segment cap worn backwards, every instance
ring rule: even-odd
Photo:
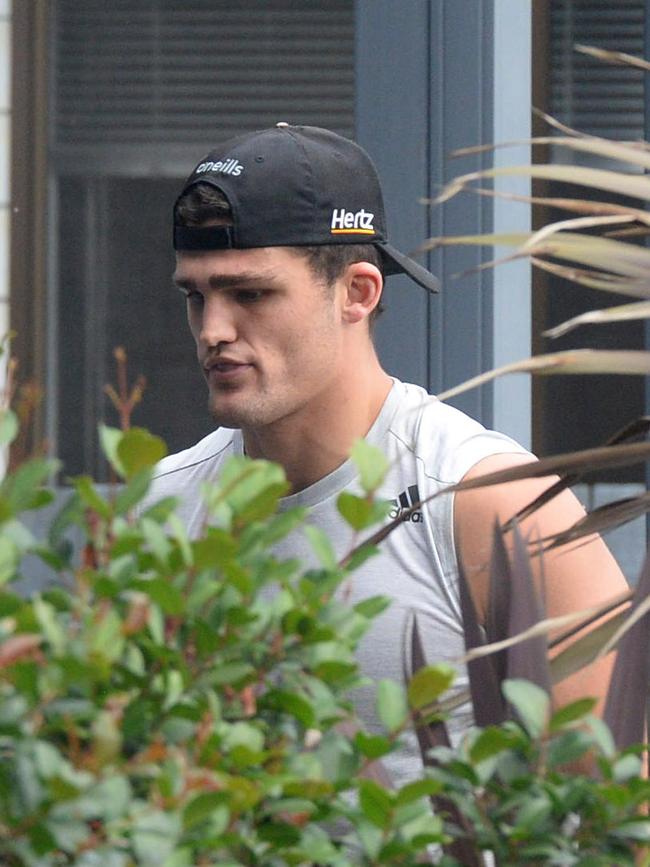
[[[206,183],[220,190],[228,200],[232,211],[232,226],[187,226],[177,223],[175,206],[174,249],[187,251],[278,246],[311,246],[331,244],[374,244],[381,254],[387,274],[405,273],[429,291],[438,292],[439,282],[429,271],[388,244],[382,194],[376,170],[368,154],[356,143],[325,129],[280,123],[274,127],[230,139],[203,159],[189,176],[176,203],[197,183]]]

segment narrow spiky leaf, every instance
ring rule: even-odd
[[[495,655],[475,659],[467,663],[467,669],[475,723],[482,727],[498,724],[506,719],[505,709],[497,667],[497,659]],[[466,651],[485,645],[485,631],[479,623],[474,603],[462,564],[459,559],[459,581],[460,599]],[[508,583],[501,576],[497,576],[496,581],[500,584]],[[493,575],[491,580],[496,580]]]
[[[509,176],[521,176],[566,182],[628,196],[635,199],[650,200],[650,181],[641,176],[603,169],[596,169],[573,165],[525,165],[483,170],[457,177],[446,186],[436,200],[437,204],[444,203],[463,190],[466,186],[474,181],[489,178]]]
[[[607,446],[568,453],[538,460],[534,460],[505,469],[471,478],[442,489],[420,501],[418,508],[440,496],[459,491],[491,486],[529,478],[537,478],[570,472],[593,472],[600,469],[607,469],[639,463],[650,459],[650,443],[634,443],[629,445]],[[363,541],[345,556],[339,565],[344,566],[364,548],[379,544],[399,526],[403,523],[404,516],[413,510],[404,510],[399,517],[391,521]]]
[[[509,530],[516,521],[522,521],[557,496],[564,490],[576,484],[581,479],[581,473],[566,474],[527,505],[520,509],[518,513],[503,525],[503,530]],[[650,430],[650,417],[642,416],[625,426],[608,439],[605,445],[612,446],[646,435]]]
[[[647,275],[639,278],[618,277],[599,271],[584,270],[573,266],[562,265],[533,256],[530,257],[531,263],[540,269],[572,282],[601,291],[629,296],[637,298],[647,298],[650,293],[650,282]]]
[[[596,508],[569,527],[555,534],[545,537],[541,541],[545,544],[544,551],[548,551],[565,545],[571,542],[596,534],[602,534],[625,524],[647,513],[650,509],[650,492],[646,492],[638,497],[628,497]]]
[[[490,569],[490,578],[487,609],[486,614],[486,634],[488,643],[493,643],[506,639],[508,635],[512,589],[512,581],[510,561],[499,522],[495,521]],[[504,651],[494,655],[494,662],[499,683],[507,677],[507,657]]]
[[[434,812],[440,816],[446,816],[455,825],[464,831],[466,836],[454,839],[452,843],[443,847],[447,853],[457,859],[460,863],[469,867],[484,867],[483,858],[473,841],[474,835],[470,823],[452,801],[432,794],[430,799]],[[430,753],[435,747],[451,745],[446,727],[443,722],[424,724],[415,719],[415,726],[423,764],[430,767],[436,765]],[[416,616],[414,615],[411,634],[411,647],[412,675],[427,664]]]
[[[483,373],[437,395],[439,400],[444,401],[507,374],[525,372],[537,375],[601,374],[638,375],[650,375],[650,352],[634,350],[601,350],[579,349],[537,356],[508,364]]]
[[[589,311],[574,317],[544,332],[543,335],[553,339],[562,336],[580,326],[587,324],[608,324],[613,322],[630,321],[650,318],[650,301],[642,301],[617,306],[600,310]]]
[[[552,658],[550,665],[552,682],[556,684],[592,663],[598,656],[602,649],[610,640],[627,618],[627,611],[622,611],[592,629],[586,634],[572,642],[569,646]]]
[[[519,147],[523,145],[551,145],[594,155],[609,160],[614,160],[650,170],[650,152],[638,147],[636,142],[615,141],[598,137],[586,138],[572,135],[570,136],[542,136],[521,140],[486,144],[463,148],[453,152],[454,157],[465,156],[512,147]]]
[[[581,44],[574,44],[574,51],[596,58],[601,61],[615,65],[632,66],[645,71],[650,71],[650,62],[631,54],[598,48]]]
[[[620,750],[643,741],[646,735],[647,701],[648,680],[650,673],[650,656],[648,649],[650,634],[650,611],[646,610],[645,614],[633,625],[620,641],[604,712],[604,720],[609,726],[617,746]],[[650,595],[650,556],[648,556],[641,573],[635,592],[632,604],[631,613],[647,602]]]
[[[508,629],[510,635],[517,635],[545,618],[544,606],[535,586],[530,557],[526,549],[526,544],[517,525],[512,529],[513,541],[513,554],[511,564],[511,572],[512,588]],[[545,636],[537,635],[508,649],[507,654],[507,675],[509,679],[517,678],[529,680],[550,694],[551,682],[548,661],[548,642]]]

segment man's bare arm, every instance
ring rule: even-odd
[[[555,478],[527,480],[456,493],[454,523],[457,544],[472,590],[480,617],[485,617],[489,585],[489,565],[495,519],[505,522],[554,482]],[[611,598],[625,590],[628,585],[609,549],[599,537],[595,536],[554,550],[543,556],[543,590],[548,617],[587,608]],[[605,658],[561,682],[554,690],[554,703],[560,706],[582,697],[591,696],[600,700],[596,711],[601,714],[611,674],[614,656],[610,654]],[[565,491],[525,520],[521,526],[523,534],[537,539],[565,529],[585,515],[583,507],[570,491]],[[466,474],[465,480],[530,460],[528,456],[512,454],[490,456],[477,464]],[[533,557],[533,566],[540,585],[541,565],[538,557]]]

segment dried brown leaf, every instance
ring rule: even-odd
[[[598,48],[581,44],[574,44],[575,51],[595,58],[601,61],[614,65],[632,66],[645,71],[650,71],[650,62],[631,54]]]
[[[633,375],[650,375],[650,352],[635,350],[601,350],[579,349],[531,357],[518,362],[513,362],[483,373],[437,395],[439,400],[444,401],[507,374],[525,372],[537,375],[602,374]]]

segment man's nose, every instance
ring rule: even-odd
[[[226,299],[215,296],[210,296],[204,300],[200,334],[200,341],[206,346],[216,346],[221,343],[233,343],[236,336],[236,330],[233,312]]]

